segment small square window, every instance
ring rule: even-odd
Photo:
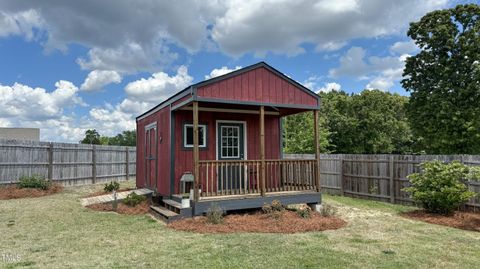
[[[191,124],[184,124],[184,135],[183,140],[184,146],[185,148],[189,148],[193,147],[193,125]],[[199,140],[199,147],[206,147],[206,134],[207,130],[206,125],[200,125],[198,126]]]

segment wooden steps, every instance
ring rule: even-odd
[[[180,215],[178,213],[171,211],[168,209],[162,206],[153,206],[153,205],[149,207],[151,211],[156,218],[164,221],[168,223],[173,220],[178,219]]]

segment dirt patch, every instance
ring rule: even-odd
[[[93,197],[97,196],[104,195],[112,194],[112,192],[106,192],[102,190],[103,191],[98,191],[93,193],[87,194],[89,195],[84,196],[84,198]],[[117,193],[127,191],[134,190],[134,188],[122,188],[117,191]]]
[[[279,218],[275,218],[270,215],[258,212],[247,214],[232,214],[225,217],[222,224],[211,224],[207,222],[206,217],[197,217],[171,222],[168,226],[177,230],[201,233],[233,233],[240,232],[263,233],[295,233],[317,231],[331,230],[338,229],[345,226],[346,222],[339,218],[335,217],[324,217],[317,213],[312,213],[311,218],[302,218],[294,212],[285,210]]]
[[[31,198],[44,196],[54,194],[62,191],[64,186],[57,184],[53,184],[46,190],[31,188],[18,188],[15,184],[3,187],[0,187],[0,200],[16,199],[21,198]]]
[[[121,214],[134,215],[138,215],[145,214],[149,212],[149,205],[148,201],[144,201],[133,207],[128,206],[121,202],[118,202],[117,211],[117,213]],[[93,204],[86,207],[97,211],[113,211],[113,208],[111,203],[104,203],[100,204]]]
[[[416,210],[409,212],[403,213],[400,215],[411,219],[423,221],[429,223],[441,225],[467,230],[480,232],[480,214],[471,212],[463,212],[457,211],[453,214],[448,216],[429,213],[423,210]]]

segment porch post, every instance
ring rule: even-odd
[[[315,143],[314,141],[315,151],[316,167],[315,171],[316,183],[316,187],[317,193],[321,191],[320,170],[320,162],[319,133],[319,128],[318,123],[319,119],[318,110],[314,110],[313,112],[314,120],[314,135]]]
[[[260,164],[261,170],[261,175],[260,173],[261,179],[261,184],[260,182],[261,190],[261,195],[265,197],[265,188],[266,190],[265,181],[265,140],[264,119],[265,111],[264,106],[260,106],[260,152],[261,166]]]
[[[198,122],[198,101],[193,101],[193,149],[194,171],[194,201],[198,201],[199,199],[198,187],[199,183],[199,143]]]

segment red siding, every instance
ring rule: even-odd
[[[157,156],[157,192],[163,195],[168,195],[170,192],[170,109],[168,106],[142,119],[137,122],[137,155],[136,178],[137,187],[145,187],[145,126],[154,122],[157,122],[157,145],[158,149]]]
[[[185,96],[172,103],[172,107],[176,106],[176,105],[180,104],[185,101],[192,97],[191,94],[189,94]]]
[[[247,159],[260,159],[259,148],[259,116],[248,114],[232,114],[205,112],[199,112],[199,123],[207,125],[207,149],[200,149],[200,160],[216,160],[216,120],[227,120],[246,121],[247,141],[246,145],[247,155]],[[191,149],[184,149],[182,144],[183,142],[182,132],[183,124],[187,122],[192,123],[192,111],[176,111],[175,114],[175,179],[175,193],[179,193],[180,179],[184,172],[193,172],[193,153]],[[266,116],[265,123],[265,153],[267,159],[279,159],[280,155],[279,116]]]
[[[220,81],[201,87],[197,88],[197,95],[202,98],[208,98],[228,100],[266,103],[290,105],[318,106],[318,99],[292,84],[283,78],[277,75],[264,67],[260,67]]]

